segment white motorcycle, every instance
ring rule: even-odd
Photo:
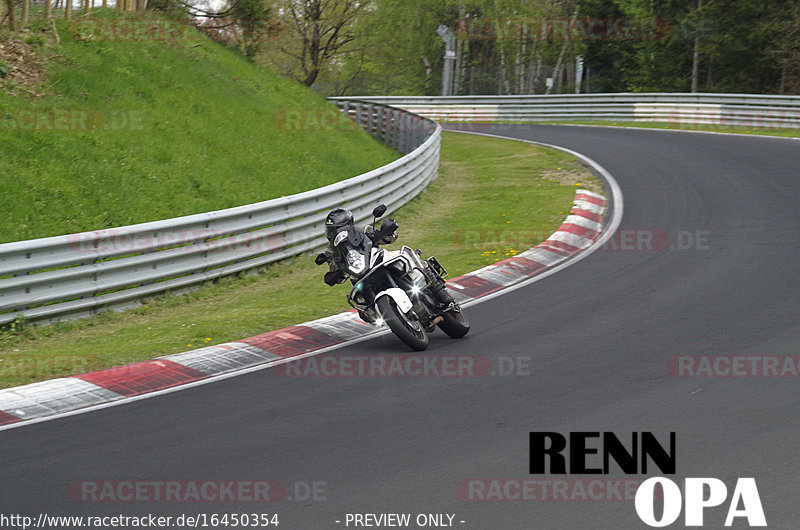
[[[378,324],[385,323],[398,338],[414,350],[425,350],[429,343],[428,335],[437,326],[452,338],[462,338],[469,331],[470,325],[459,304],[447,296],[449,303],[444,304],[436,294],[443,290],[447,272],[433,256],[422,261],[419,250],[415,251],[405,245],[398,251],[386,250],[378,247],[384,237],[395,232],[398,223],[391,219],[384,220],[379,230],[374,230],[376,220],[386,212],[385,204],[373,209],[373,225],[372,235],[361,232],[351,225],[342,227],[336,234],[332,243],[334,259],[339,269],[337,273],[351,280],[353,287],[348,296],[348,304],[357,309],[365,321]],[[328,260],[323,252],[317,256],[315,261],[319,266]]]

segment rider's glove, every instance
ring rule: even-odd
[[[345,281],[345,275],[341,271],[337,269],[338,270],[332,270],[324,275],[324,280],[327,285],[332,286],[341,283]]]

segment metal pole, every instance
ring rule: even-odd
[[[453,76],[456,57],[456,35],[445,25],[440,25],[436,31],[443,40],[445,44],[444,67],[442,81],[442,96],[449,96],[453,95]]]
[[[576,72],[575,93],[579,94],[581,90],[582,79],[584,70],[584,60],[583,56],[576,56]]]

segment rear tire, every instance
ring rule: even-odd
[[[468,319],[463,313],[460,306],[456,305],[456,309],[446,312],[442,314],[443,321],[438,324],[441,330],[443,331],[452,338],[462,338],[470,331],[470,325]]]
[[[390,296],[382,296],[378,300],[376,305],[379,313],[394,334],[403,342],[414,350],[419,351],[425,350],[430,342],[427,334],[414,313],[412,311],[410,316],[401,312],[395,302]]]

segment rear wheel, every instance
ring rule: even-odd
[[[394,300],[389,296],[383,296],[378,299],[377,304],[378,312],[394,334],[402,341],[411,348],[418,351],[425,350],[429,343],[429,339],[424,329],[413,311],[408,314],[404,314],[397,306]]]
[[[463,313],[460,306],[456,303],[455,308],[442,314],[443,320],[438,325],[442,331],[452,338],[460,338],[466,335],[470,329],[470,324],[466,317]]]

